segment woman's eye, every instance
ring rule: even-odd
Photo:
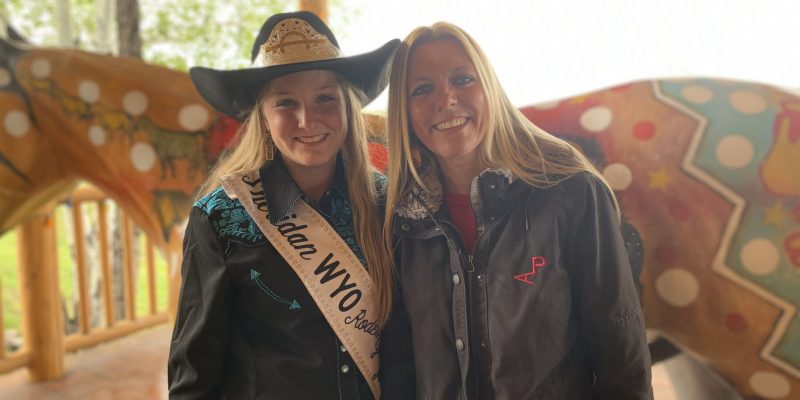
[[[472,77],[468,75],[458,75],[460,76],[455,76],[452,80],[453,85],[459,86],[463,86],[472,83],[475,79]]]
[[[336,96],[328,94],[323,94],[318,96],[318,101],[321,103],[325,103],[335,101],[337,100]]]
[[[424,84],[416,87],[412,90],[411,95],[414,96],[418,96],[423,95],[431,91],[432,89],[432,85],[428,84]]]
[[[275,104],[276,108],[285,108],[294,106],[297,103],[293,100],[291,99],[280,99],[282,100],[278,100]]]

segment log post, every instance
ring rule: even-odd
[[[139,266],[134,266],[133,255],[134,247],[134,243],[133,227],[130,218],[127,214],[123,214],[121,220],[121,236],[123,244],[123,288],[125,303],[126,318],[131,321],[136,320],[136,286],[134,268]]]
[[[55,379],[62,377],[65,371],[64,364],[65,349],[64,344],[64,325],[58,275],[55,219],[53,205],[49,205],[20,225],[17,231],[19,262],[18,262],[22,311],[24,346],[31,355],[31,361],[28,367],[29,377],[35,381]]]
[[[322,20],[327,23],[328,21],[328,0],[300,0],[299,10],[309,11],[315,14]]]
[[[114,309],[112,288],[113,286],[113,275],[109,255],[108,226],[107,222],[108,214],[105,200],[102,199],[98,201],[98,212],[99,238],[101,254],[101,270],[105,319],[105,327],[111,327],[115,324],[114,315]]]

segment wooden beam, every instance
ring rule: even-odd
[[[131,320],[136,320],[135,299],[136,295],[135,290],[133,256],[133,243],[132,224],[129,217],[125,214],[121,215],[121,235],[123,243],[123,287],[126,315],[126,319]]]
[[[126,336],[137,331],[170,321],[167,313],[161,313],[155,315],[143,317],[134,321],[120,321],[112,328],[102,328],[96,329],[88,335],[73,335],[65,339],[65,348],[69,351],[73,351],[93,346]]]
[[[19,272],[23,326],[24,350],[32,354],[28,369],[31,380],[38,381],[61,378],[64,374],[64,326],[58,277],[55,219],[53,215],[53,206],[49,205],[43,213],[36,214],[20,225],[17,232],[19,262],[18,266]]]
[[[315,14],[326,23],[328,22],[328,0],[300,0],[299,8],[300,10],[309,11]]]
[[[6,345],[4,323],[4,311],[2,299],[3,297],[2,284],[0,284],[0,362],[6,357]],[[14,232],[9,232],[12,234]]]
[[[106,321],[105,326],[110,328],[115,323],[114,318],[113,295],[112,289],[113,285],[112,271],[109,257],[108,229],[107,218],[107,209],[105,200],[98,200],[98,223],[100,247],[102,285],[104,305],[104,312]]]
[[[81,184],[70,196],[71,202],[78,203],[88,201],[100,201],[109,197],[96,186],[85,184]]]
[[[27,351],[20,351],[10,355],[6,358],[0,359],[0,374],[6,373],[16,369],[22,367],[29,365],[32,359],[31,353]]]
[[[154,249],[149,237],[145,236],[146,260],[148,279],[149,309],[150,314],[152,315],[156,314],[157,310],[156,284],[155,267],[155,262]]]
[[[90,329],[90,309],[87,271],[84,241],[83,216],[81,210],[81,202],[77,202],[72,199],[71,216],[73,220],[73,230],[76,260],[77,284],[79,299],[79,324],[80,332],[84,334],[89,333]]]

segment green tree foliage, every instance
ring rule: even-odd
[[[296,9],[296,1],[286,0],[249,1],[238,0],[140,0],[143,55],[144,61],[183,70],[195,64],[224,69],[248,66],[252,40],[266,17],[274,13]],[[0,4],[0,13],[6,15],[11,25],[34,44],[45,46],[55,46],[58,42],[54,3],[50,0],[2,0]],[[73,40],[75,47],[89,51],[95,51],[96,24],[94,0],[71,0],[70,8],[73,24]]]
[[[243,0],[230,0],[223,2],[212,0],[140,0],[142,5],[142,32],[144,47],[144,59],[150,62],[184,70],[193,65],[201,65],[224,69],[248,66],[252,41],[267,16],[296,7],[295,1],[273,0],[258,2]]]

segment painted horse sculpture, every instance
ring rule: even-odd
[[[724,80],[694,79],[638,82],[548,104],[524,108],[523,113],[544,129],[579,145],[603,173],[618,195],[626,222],[637,228],[642,247],[629,243],[634,263],[642,262],[642,299],[648,328],[656,330],[683,349],[707,362],[747,398],[789,399],[800,398],[800,318],[796,312],[800,303],[800,96],[765,85]]]
[[[634,266],[641,269],[642,296],[648,327],[709,364],[747,398],[800,398],[800,232],[800,96],[762,84],[706,79],[637,82],[543,105],[523,108],[523,113],[542,127],[577,144],[593,159],[619,195],[628,232],[629,249]],[[107,192],[162,249],[178,257],[182,230],[196,187],[233,137],[239,123],[215,113],[196,93],[186,74],[130,60],[65,50],[31,48],[23,50],[0,41],[0,227],[5,232],[77,179],[87,180]],[[376,163],[385,166],[385,152],[380,135],[372,137]],[[375,132],[381,131],[380,121],[373,119]]]

